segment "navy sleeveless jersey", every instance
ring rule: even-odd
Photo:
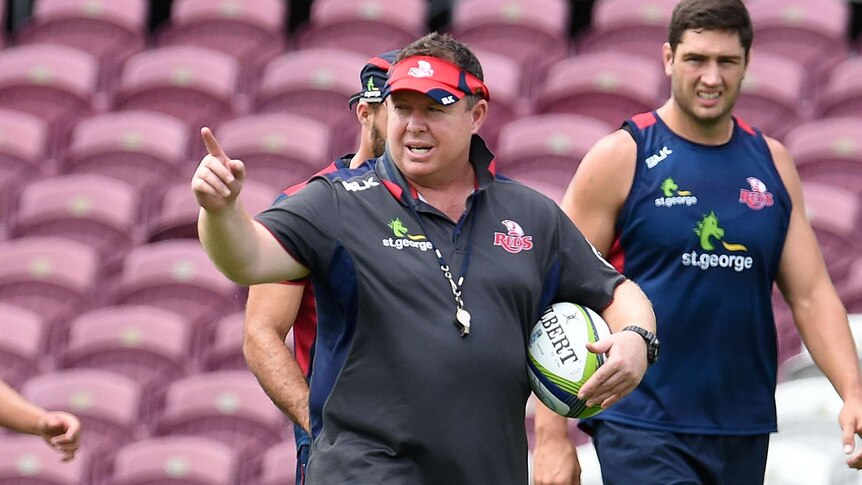
[[[618,270],[639,284],[653,303],[663,350],[657,363],[649,369],[638,389],[597,418],[654,429],[685,433],[728,435],[762,434],[777,430],[774,397],[777,368],[777,342],[771,303],[771,293],[789,223],[791,203],[762,134],[736,118],[731,141],[718,147],[693,143],[673,133],[654,112],[639,115],[626,122],[637,143],[637,164],[630,194],[616,221],[614,242],[609,255]]]

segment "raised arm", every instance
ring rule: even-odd
[[[295,358],[284,343],[286,336],[294,324],[303,296],[304,284],[299,283],[253,285],[250,289],[246,310],[244,329],[243,352],[247,363],[263,388],[274,403],[294,422],[310,433],[309,412],[309,387]]]
[[[201,133],[208,153],[201,161],[192,179],[191,187],[201,208],[198,223],[200,241],[211,259],[219,270],[236,283],[246,285],[296,279],[308,275],[308,270],[287,253],[271,233],[259,223],[255,222],[243,208],[238,198],[245,175],[245,167],[241,161],[229,158],[222,150],[209,128],[203,127]]]
[[[849,327],[846,311],[830,279],[814,233],[806,215],[800,180],[791,156],[785,147],[778,141],[766,138],[774,161],[793,204],[789,225],[780,263],[777,283],[791,309],[800,334],[814,361],[829,379],[845,403],[839,417],[846,453],[851,454],[847,464],[854,468],[862,468],[862,449],[854,451],[854,435],[862,433],[862,382],[856,349]]]

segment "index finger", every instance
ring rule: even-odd
[[[207,127],[203,127],[201,130],[201,135],[208,153],[213,156],[223,161],[229,159],[220,146],[211,130]]]

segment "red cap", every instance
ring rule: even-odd
[[[440,58],[428,56],[413,56],[404,59],[390,68],[388,80],[383,95],[384,100],[393,91],[410,90],[420,92],[427,95],[440,104],[447,105],[455,103],[466,95],[472,94],[481,96],[483,99],[490,100],[490,93],[484,82],[471,74],[461,70],[458,66]]]

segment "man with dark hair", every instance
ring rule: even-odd
[[[763,484],[769,434],[776,431],[775,391],[777,368],[777,343],[771,303],[772,284],[776,281],[791,309],[804,342],[845,403],[839,417],[848,466],[862,468],[862,450],[854,451],[854,435],[862,431],[862,379],[844,308],[830,280],[805,211],[800,180],[786,147],[731,114],[751,56],[752,28],[745,5],[739,0],[682,0],[673,12],[668,42],[662,46],[663,62],[673,90],[669,100],[655,111],[636,115],[595,145],[580,164],[561,205],[587,237],[621,271],[638,283],[654,303],[663,353],[636,390],[605,412],[580,423],[593,437],[605,484]],[[539,485],[579,483],[576,455],[568,439],[565,420],[546,409],[536,409],[535,483]]]
[[[248,365],[270,398],[295,424],[295,438],[297,446],[297,465],[296,484],[303,485],[310,446],[310,423],[308,405],[309,390],[308,383],[311,379],[313,348],[316,335],[317,318],[312,287],[307,279],[296,281],[255,285],[249,289],[244,326],[243,352]],[[382,156],[385,146],[386,110],[382,105],[382,90],[386,83],[388,69],[394,61],[397,51],[389,51],[367,60],[360,73],[361,90],[349,98],[348,106],[353,109],[361,128],[359,148],[356,153],[342,156],[320,173],[358,167],[365,161]],[[292,327],[294,338],[294,356],[283,343]],[[294,192],[304,184],[286,190],[284,196]]]
[[[524,186],[495,176],[493,156],[476,134],[486,118],[490,94],[482,79],[467,70],[478,63],[468,49],[450,37],[431,34],[404,49],[410,55],[393,64],[383,96],[388,112],[387,151],[369,166],[322,175],[253,219],[236,202],[245,175],[242,161],[228,159],[206,127],[201,131],[208,149],[191,182],[201,210],[199,225],[201,242],[218,268],[241,285],[295,279],[311,273],[319,306],[314,371],[310,392],[312,444],[307,474],[309,484],[494,484],[527,482],[527,447],[524,413],[530,390],[526,369],[526,335],[543,310],[553,301],[575,301],[596,309],[616,331],[631,323],[654,331],[654,315],[643,293],[606,263],[553,201]],[[619,331],[607,339],[603,382],[593,392],[611,395],[634,388],[646,368],[645,343],[636,333]],[[461,101],[470,94],[480,98],[471,106]],[[502,238],[519,239],[515,246],[497,243]]]
[[[26,433],[42,437],[49,446],[60,454],[61,460],[67,462],[73,460],[80,445],[81,434],[82,430],[80,421],[77,417],[69,413],[57,411],[47,411],[28,401],[16,391],[4,382],[0,381],[0,427],[4,427],[20,433]]]

